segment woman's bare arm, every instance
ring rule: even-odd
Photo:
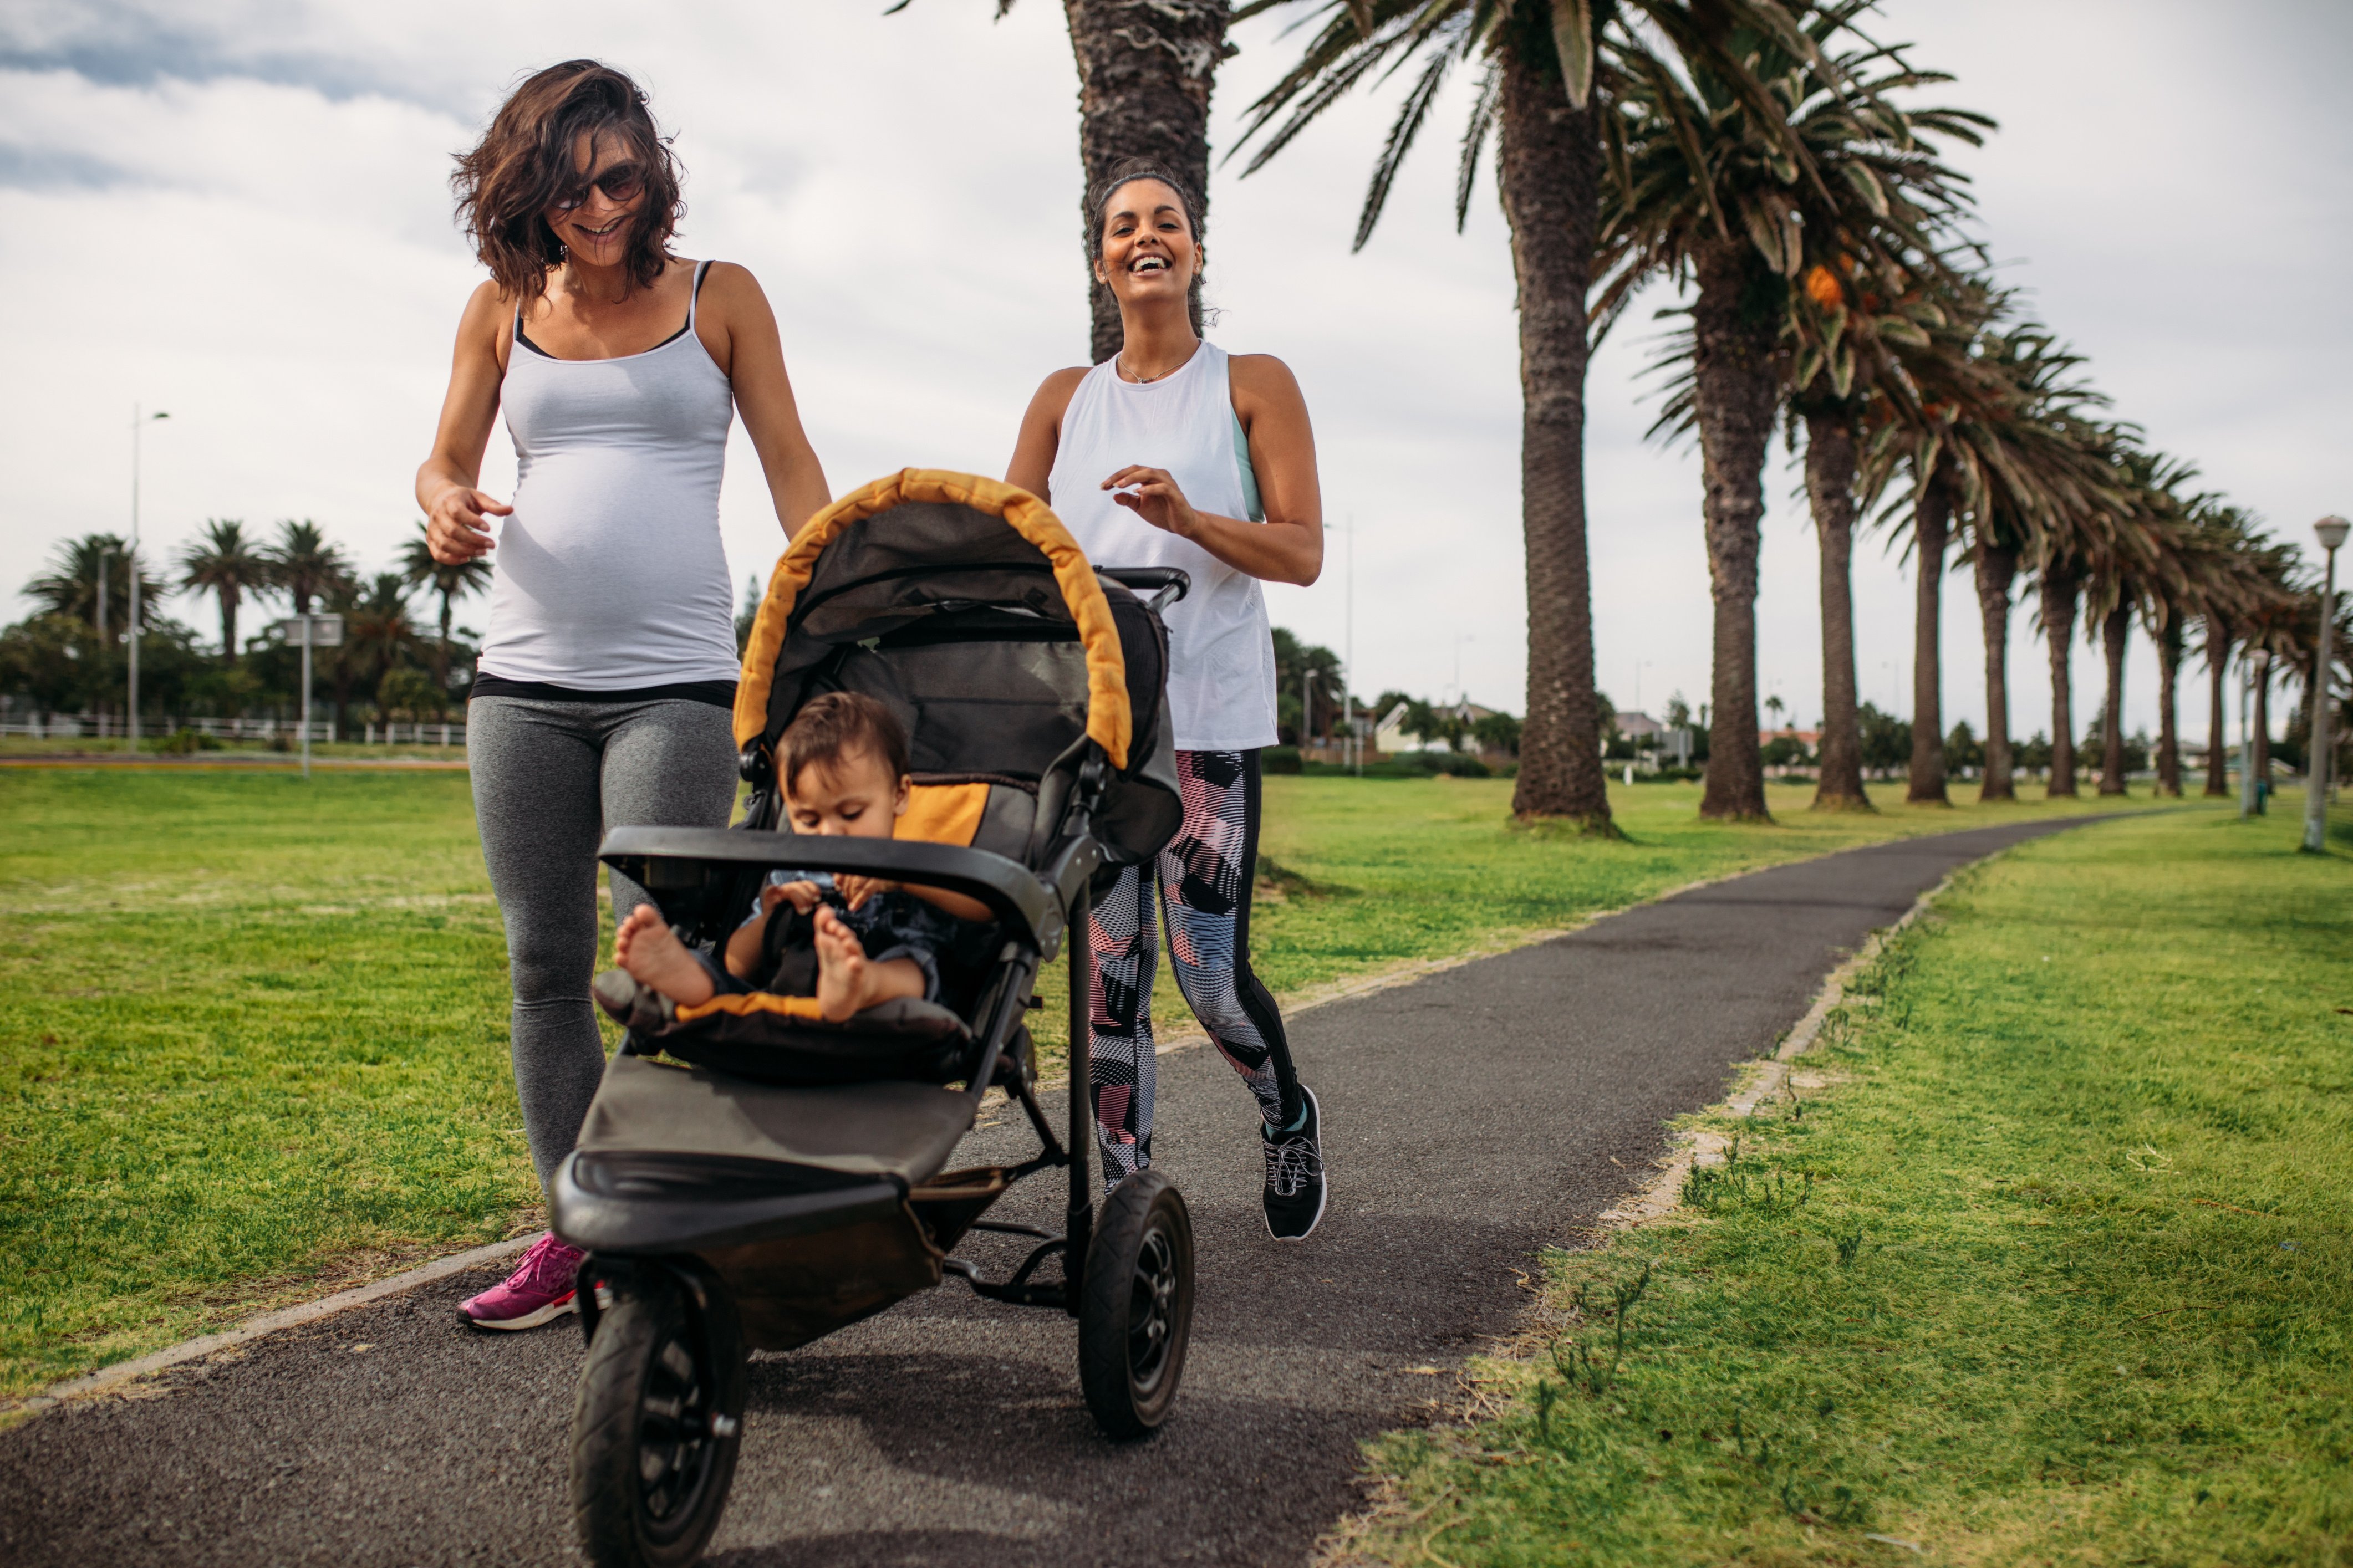
[[[494,548],[485,515],[505,515],[512,510],[478,489],[480,465],[498,411],[503,374],[500,343],[508,309],[493,283],[484,282],[470,298],[458,330],[450,381],[430,455],[418,469],[415,496],[426,514],[428,548],[436,560],[452,566],[484,555]]]
[[[1311,585],[1320,574],[1324,548],[1320,489],[1312,429],[1303,395],[1286,364],[1271,355],[1236,355],[1229,362],[1235,408],[1244,428],[1266,520],[1263,523],[1196,510],[1167,471],[1139,465],[1123,468],[1104,480],[1102,488],[1115,491],[1113,499],[1154,525],[1193,541],[1228,566],[1261,580]]]
[[[832,500],[819,460],[803,428],[783,356],[779,331],[771,307],[752,272],[741,266],[718,261],[707,273],[697,319],[699,332],[733,386],[736,407],[761,461],[780,525],[789,538]]]
[[[1059,447],[1059,426],[1074,392],[1088,372],[1084,366],[1054,372],[1042,383],[1024,416],[1005,481],[1050,502],[1050,476]]]

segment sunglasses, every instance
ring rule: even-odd
[[[645,189],[646,176],[643,166],[634,163],[625,163],[614,166],[579,185],[572,192],[556,199],[552,205],[556,211],[570,212],[585,204],[592,188],[601,189],[608,199],[617,204],[626,203],[637,197]]]

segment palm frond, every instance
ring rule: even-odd
[[[1458,56],[1453,49],[1440,49],[1430,56],[1421,75],[1401,106],[1371,176],[1351,251],[1360,251],[1368,241],[1379,219],[1398,171]]]
[[[1494,126],[1501,96],[1501,70],[1492,61],[1482,77],[1462,139],[1455,191],[1455,220],[1458,235],[1465,229],[1481,156]]]

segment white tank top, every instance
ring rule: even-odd
[[[698,338],[692,303],[685,330],[654,349],[620,358],[584,361],[554,359],[523,342],[520,317],[501,396],[520,466],[512,511],[499,529],[489,621],[479,664],[484,674],[584,690],[618,690],[737,678],[731,588],[717,508],[733,408],[731,384]],[[694,277],[696,296],[709,262]]]
[[[1168,470],[1195,510],[1240,519],[1253,516],[1236,440],[1227,353],[1205,341],[1186,365],[1156,382],[1134,384],[1119,378],[1115,359],[1094,366],[1077,387],[1062,417],[1058,450],[1049,480],[1049,502],[1092,562],[1101,566],[1176,566],[1189,574],[1190,592],[1165,613],[1171,647],[1167,690],[1176,749],[1189,751],[1240,751],[1271,745],[1276,742],[1274,660],[1261,584],[1191,542],[1150,525],[1101,488],[1103,480],[1124,466],[1144,465]]]

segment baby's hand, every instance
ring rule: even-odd
[[[893,889],[898,884],[886,879],[859,876],[838,876],[835,879],[836,888],[850,909],[859,908],[873,895]]]
[[[815,882],[804,879],[782,884],[773,884],[764,887],[761,893],[761,907],[764,914],[770,913],[782,902],[790,902],[798,913],[807,914],[821,902],[821,892]]]

